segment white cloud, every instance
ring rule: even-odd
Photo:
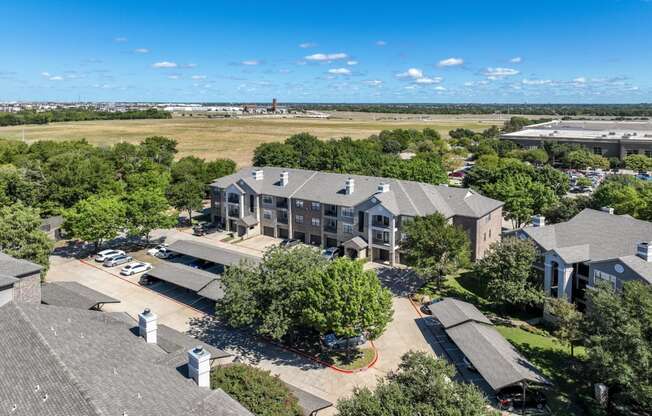
[[[348,62],[347,60],[347,65],[354,66],[352,65],[357,65],[358,63],[358,61],[353,60],[349,60]]]
[[[319,53],[315,54],[309,55],[304,58],[305,59],[309,61],[328,61],[339,60],[348,58],[348,55],[344,53],[336,53],[328,54]]]
[[[49,72],[42,72],[41,75],[45,77],[49,77],[51,76]]]
[[[241,61],[241,62],[242,65],[253,66],[261,64],[259,60],[243,60],[245,61]]]
[[[188,64],[184,64],[180,65],[180,67],[185,68],[196,68],[198,65],[194,63],[186,63]]]
[[[438,91],[445,91],[446,89],[445,87],[441,86],[436,86],[434,89]]]
[[[398,74],[397,77],[401,78],[405,78],[408,77],[416,79],[421,78],[423,78],[423,72],[421,69],[415,68],[410,68],[406,71]]]
[[[383,40],[379,40],[375,42],[376,45],[380,47],[383,47],[387,45],[387,42]]]
[[[63,79],[63,77],[61,76],[54,76],[47,78],[51,81],[62,81]]]
[[[207,78],[205,75],[193,75],[191,78],[191,79],[196,80],[203,80]]]
[[[578,77],[574,79],[573,78],[573,82],[583,84],[587,82],[587,81],[586,77]]]
[[[518,57],[514,57],[510,59],[510,62],[513,63],[520,63],[522,62],[522,58],[520,56]]]
[[[134,49],[135,54],[136,53],[145,54],[150,52],[151,51],[147,48],[136,48],[138,49]]]
[[[169,79],[176,80],[180,78],[179,75],[168,75],[167,78]]]
[[[298,45],[299,47],[305,49],[312,48],[318,46],[316,43],[310,42],[305,42]]]
[[[364,83],[371,86],[379,86],[383,84],[383,81],[381,80],[365,80]]]
[[[128,42],[128,38],[124,37],[116,37],[115,39],[114,37],[114,42],[117,43],[124,43]]]
[[[345,68],[334,68],[328,70],[328,73],[336,75],[348,75],[352,72],[349,69]]]
[[[423,77],[421,78],[417,78],[415,81],[416,83],[421,84],[433,84],[440,83],[442,80],[442,78],[440,77],[431,78],[427,77]]]
[[[151,66],[154,68],[174,68],[178,67],[178,64],[174,62],[166,61],[162,61],[160,62],[155,63]]]
[[[442,60],[440,60],[437,65],[440,67],[449,67],[463,65],[465,61],[461,58],[458,58],[452,57]]]
[[[528,85],[545,85],[550,84],[553,82],[550,80],[535,80],[523,79],[522,82],[523,84]]]
[[[513,76],[519,74],[519,71],[511,68],[506,68],[498,67],[494,68],[490,67],[485,69],[484,75],[491,79],[496,79],[508,76]]]

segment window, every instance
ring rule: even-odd
[[[492,234],[492,230],[490,229],[488,232],[489,238],[491,238]]]
[[[295,218],[295,223],[299,224],[303,224],[304,222],[304,217],[301,215],[296,215]]]
[[[302,200],[295,200],[295,207],[298,208],[303,208],[304,206],[304,201]]]
[[[321,209],[321,206],[319,202],[312,202],[311,204],[311,208],[313,211],[317,211]]]
[[[249,195],[249,212],[252,213],[254,212],[255,202],[255,200],[254,195]]]
[[[487,237],[487,233],[483,233],[483,241],[486,241]]]
[[[352,208],[342,207],[341,210],[341,215],[344,217],[353,218],[354,216],[354,209]]]
[[[626,156],[628,156],[638,154],[638,150],[636,149],[629,149],[627,150],[626,151]]]
[[[272,196],[267,195],[263,195],[262,199],[264,204],[271,205],[273,202],[273,200]]]
[[[615,289],[617,280],[616,276],[603,272],[599,270],[594,270],[594,284],[598,284],[598,279],[604,281],[609,282]]]
[[[240,200],[240,196],[238,194],[234,193],[229,193],[227,198],[229,203],[232,203],[239,204]]]
[[[358,214],[358,230],[359,232],[363,232],[364,231],[365,219],[365,214],[363,211],[359,211]]]
[[[400,235],[401,241],[406,241],[408,236],[407,233],[401,233]]]
[[[312,226],[319,227],[321,223],[319,218],[312,218],[311,221]]]
[[[601,147],[593,147],[593,153],[597,155],[601,155],[603,154],[602,149]]]
[[[353,225],[351,224],[344,223],[342,224],[343,228],[343,232],[348,234],[352,234],[353,232]]]
[[[645,150],[645,156],[650,157],[652,157],[652,150]]]
[[[486,223],[489,223],[491,220],[491,215],[493,214],[489,213],[486,217]]]
[[[263,217],[266,219],[272,219],[272,211],[270,210],[265,209],[264,211],[263,209]]]

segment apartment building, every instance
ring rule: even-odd
[[[455,188],[394,179],[272,167],[256,168],[244,168],[234,174],[219,179],[211,184],[212,210],[212,221],[244,238],[260,234],[278,238],[295,238],[312,245],[322,247],[341,247],[345,254],[353,258],[364,258],[392,264],[404,263],[399,242],[404,238],[403,225],[412,218],[439,212],[451,222],[464,228],[470,235],[473,259],[481,258],[491,243],[500,240],[503,203],[480,195],[468,189]]]
[[[576,302],[581,311],[585,305],[585,290],[603,280],[619,290],[625,281],[638,280],[652,284],[652,223],[635,219],[628,215],[614,215],[612,209],[601,210],[585,209],[567,222],[551,225],[545,225],[545,218],[538,216],[533,219],[533,226],[524,228],[515,232],[516,236],[533,241],[541,254],[540,260],[534,266],[542,273],[545,293],[553,297],[565,298],[569,301]]]

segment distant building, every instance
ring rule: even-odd
[[[537,148],[548,142],[555,142],[580,145],[585,147],[589,152],[607,157],[623,158],[633,154],[643,154],[652,158],[652,122],[644,121],[600,121],[557,120],[549,122],[530,125],[519,131],[515,132],[502,134],[500,139],[510,141],[524,148]]]

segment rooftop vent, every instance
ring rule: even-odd
[[[252,176],[254,179],[255,180],[262,180],[264,177],[264,173],[262,169],[256,169],[252,171]]]
[[[198,346],[188,351],[188,364],[189,376],[194,379],[198,386],[203,387],[210,387],[210,362],[211,356],[208,351],[204,350],[202,346]]]
[[[147,343],[157,344],[157,315],[151,312],[149,308],[146,308],[143,312],[138,315],[139,321],[139,335],[144,338]]]
[[[614,214],[614,208],[610,207],[603,207],[602,206],[601,211],[608,213],[612,215]]]
[[[348,178],[345,183],[345,192],[348,196],[349,195],[353,194],[355,186],[355,182],[353,178]]]
[[[378,185],[377,191],[380,193],[382,193],[389,192],[390,188],[390,185],[387,183],[382,183]]]
[[[280,175],[280,184],[281,186],[285,186],[288,184],[289,178],[289,172],[285,171],[282,171]]]
[[[637,246],[637,255],[645,261],[648,262],[652,262],[652,243],[648,242],[640,242]]]
[[[541,227],[545,226],[545,217],[541,215],[533,215],[531,219],[533,228],[534,227]]]

